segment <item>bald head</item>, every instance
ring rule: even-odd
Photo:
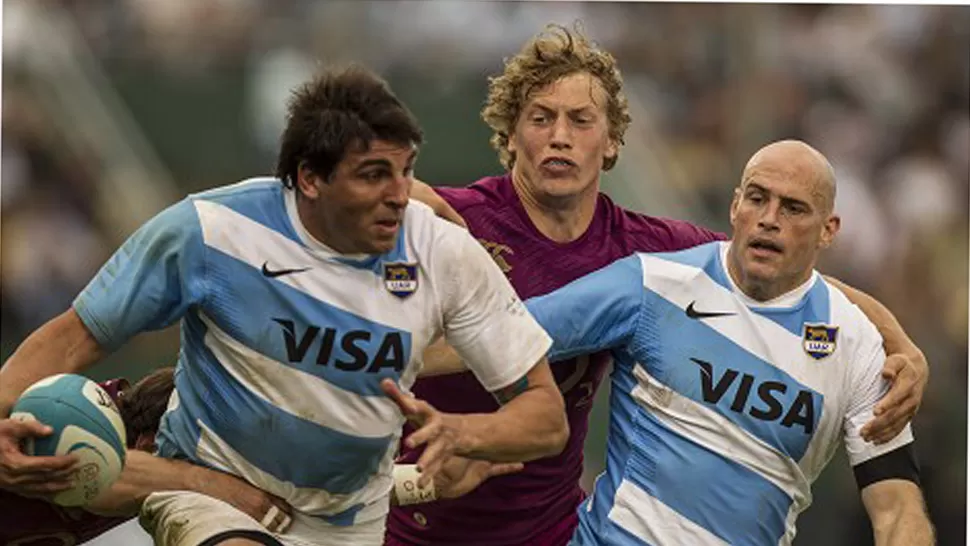
[[[806,184],[815,201],[814,205],[827,214],[831,214],[834,208],[836,189],[835,171],[825,156],[804,142],[796,140],[783,140],[766,145],[752,156],[745,167],[742,178],[742,189],[757,173],[768,173],[779,174],[790,180]]]

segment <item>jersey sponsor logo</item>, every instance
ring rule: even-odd
[[[507,245],[479,238],[478,240],[485,248],[503,273],[507,274],[511,271],[512,267],[505,258],[505,255],[511,255],[515,252]]]
[[[286,275],[307,271],[311,268],[307,267],[303,268],[294,268],[274,270],[269,269],[268,262],[264,262],[262,266],[261,271],[264,276],[268,278],[274,278]]]
[[[688,318],[695,319],[695,320],[699,319],[719,317],[737,315],[733,312],[711,312],[697,311],[694,306],[696,302],[692,301],[687,307],[685,311]]]
[[[814,406],[815,402],[812,392],[800,389],[787,409],[776,394],[787,394],[790,385],[777,381],[759,381],[752,375],[728,368],[719,373],[710,362],[693,357],[689,359],[699,365],[702,398],[707,403],[717,405],[740,377],[737,389],[729,407],[734,412],[745,414],[763,421],[780,421],[781,425],[790,428],[796,425],[801,426],[806,434],[812,434],[816,426]],[[752,400],[753,392],[756,398]]]
[[[417,264],[396,263],[383,263],[385,286],[390,293],[402,299],[409,297],[418,289],[418,283]]]
[[[344,371],[364,371],[368,373],[376,373],[385,368],[391,368],[398,372],[403,372],[406,362],[403,340],[400,332],[390,332],[376,338],[372,332],[361,330],[353,330],[341,332],[334,328],[311,325],[299,333],[293,320],[274,318],[273,320],[281,326],[288,360],[292,363],[303,362],[314,345],[318,345],[315,358],[315,363],[322,366],[331,366]],[[351,359],[338,359],[333,355],[337,346]]]
[[[803,346],[806,353],[817,360],[821,360],[833,354],[837,345],[837,339],[838,327],[824,324],[818,324],[804,323]]]

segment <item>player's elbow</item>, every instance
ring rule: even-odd
[[[570,429],[566,414],[562,396],[557,389],[551,389],[554,391],[546,395],[551,399],[546,405],[543,417],[545,422],[544,433],[540,436],[537,448],[538,454],[537,458],[556,456],[564,450],[569,439]]]
[[[549,452],[544,456],[549,457],[559,455],[566,448],[570,433],[570,428],[564,412],[561,412],[561,416],[554,431],[550,436],[548,448]]]

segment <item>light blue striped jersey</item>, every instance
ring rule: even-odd
[[[877,446],[863,442],[858,431],[871,418],[874,405],[889,386],[879,374],[885,359],[880,336],[862,312],[815,272],[804,285],[771,302],[760,303],[746,297],[732,282],[724,266],[729,243],[721,241],[674,253],[632,255],[552,293],[525,303],[554,340],[550,361],[611,348],[614,358],[606,472],[598,478],[593,494],[580,508],[580,522],[573,544],[678,546],[683,545],[790,545],[794,537],[796,516],[811,504],[810,486],[842,443],[853,466],[913,441],[909,428],[888,444]]]
[[[112,257],[74,302],[75,310],[103,347],[112,350],[138,332],[166,327],[181,318],[181,349],[175,378],[176,388],[158,434],[159,452],[231,472],[288,501],[294,508],[340,526],[369,522],[387,513],[393,458],[404,419],[393,403],[380,392],[379,381],[391,377],[409,390],[419,370],[420,357],[429,343],[444,333],[485,387],[494,391],[519,379],[544,355],[551,342],[529,313],[485,250],[465,230],[435,217],[429,208],[417,202],[407,207],[395,249],[381,256],[340,256],[312,238],[298,219],[294,190],[285,190],[277,179],[260,178],[190,196],[145,223]]]

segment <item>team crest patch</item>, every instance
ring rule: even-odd
[[[418,288],[417,264],[393,263],[384,263],[384,276],[385,286],[390,293],[402,299],[406,298],[413,294]]]
[[[837,344],[837,339],[838,327],[824,324],[804,324],[803,347],[806,353],[817,360],[820,360],[831,355],[835,351]]]

